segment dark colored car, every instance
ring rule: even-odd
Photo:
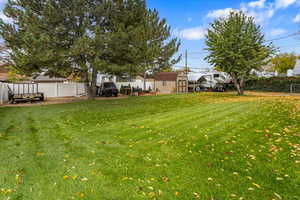
[[[102,83],[98,88],[97,86],[97,95],[100,96],[110,97],[114,96],[117,97],[119,92],[116,86],[113,82],[106,82]]]

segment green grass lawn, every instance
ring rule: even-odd
[[[69,104],[27,107],[0,107],[0,199],[21,200],[62,200],[81,199],[104,200],[172,199],[183,199],[224,200],[228,199],[263,200],[300,200],[300,98],[284,97],[265,97],[251,96],[239,97],[228,94],[203,93],[177,96],[134,97],[126,99],[73,103]]]

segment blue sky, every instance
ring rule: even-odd
[[[247,0],[243,1],[237,0],[163,0],[147,0],[148,7],[157,9],[159,12],[161,17],[166,18],[168,23],[172,28],[173,36],[179,37],[182,43],[180,52],[184,52],[187,48],[189,53],[188,60],[189,66],[197,68],[205,68],[210,66],[203,60],[206,54],[202,51],[205,47],[204,40],[204,36],[210,22],[217,18],[226,16],[230,11],[241,10],[254,17],[257,24],[261,25],[263,31],[267,40],[273,39],[295,33],[300,31],[300,0]],[[275,46],[279,48],[280,52],[291,52],[300,53],[300,35],[285,39],[274,41]],[[184,65],[184,62],[180,62],[179,66]]]
[[[188,60],[189,66],[195,68],[206,68],[210,66],[203,59],[206,55],[203,49],[205,48],[204,39],[205,34],[210,22],[219,17],[224,17],[231,11],[241,10],[254,17],[257,24],[262,25],[262,29],[267,39],[272,39],[277,38],[298,32],[300,29],[300,0],[223,0],[147,0],[148,7],[157,9],[159,12],[161,17],[166,18],[167,22],[172,28],[172,36],[180,38],[182,44],[179,52],[182,53],[187,49],[189,53]],[[300,53],[300,35],[286,39],[275,41],[274,43],[280,50],[280,52],[291,52]],[[6,0],[0,0],[0,10],[4,7]],[[0,11],[0,17],[5,19],[5,17]],[[179,62],[178,66],[184,65],[184,62]]]

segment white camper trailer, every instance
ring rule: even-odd
[[[217,91],[225,91],[225,84],[227,84],[231,82],[231,79],[226,73],[213,71],[211,72],[202,72],[198,73],[192,72],[188,74],[189,86],[189,91],[193,92],[194,91],[198,91],[209,90],[209,89]]]

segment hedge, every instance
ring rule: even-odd
[[[300,86],[300,77],[281,77],[263,78],[259,78],[255,77],[257,78],[252,78],[247,81],[245,87],[246,90],[266,91],[271,92],[290,92],[291,83],[292,84],[299,84]],[[297,92],[300,92],[300,88],[299,88]]]

